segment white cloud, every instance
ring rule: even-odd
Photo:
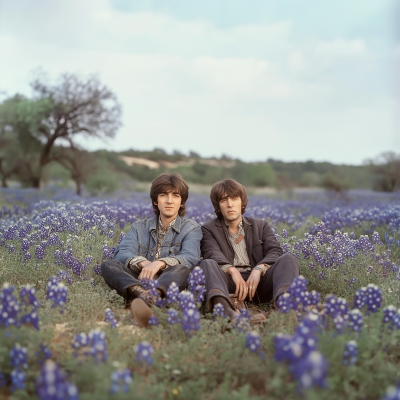
[[[35,7],[30,0],[13,1],[3,0],[0,45],[2,60],[0,64],[0,87],[12,94],[17,91],[29,94],[27,79],[29,70],[41,65],[54,76],[63,71],[99,72],[102,81],[115,91],[123,106],[124,126],[111,146],[115,149],[165,147],[168,151],[177,148],[185,151],[192,149],[206,155],[226,153],[249,160],[271,157],[287,159],[326,159],[356,163],[385,149],[395,140],[390,115],[392,104],[389,98],[369,96],[367,82],[357,83],[355,77],[367,53],[367,45],[364,39],[323,41],[310,40],[296,47],[291,40],[295,26],[289,21],[275,21],[269,24],[246,24],[223,30],[204,20],[182,21],[167,15],[151,13],[124,13],[112,9],[106,0],[68,1],[35,0]],[[339,68],[327,69],[334,59],[343,69],[348,58],[357,63],[342,76]],[[380,139],[379,144],[367,139],[378,131]],[[91,147],[104,147],[104,142],[84,142]]]
[[[365,54],[366,50],[366,46],[364,40],[359,39],[355,40],[347,40],[340,38],[338,38],[332,41],[327,41],[318,43],[315,48],[315,54],[334,58],[338,57],[357,56]]]

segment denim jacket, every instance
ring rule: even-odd
[[[191,269],[192,267],[196,265],[200,257],[200,241],[202,238],[202,232],[200,226],[193,220],[177,216],[175,223],[168,231],[162,244],[160,254],[160,258],[168,257],[175,258],[183,265]],[[126,265],[129,260],[134,257],[141,256],[145,257],[148,261],[153,261],[155,255],[157,243],[157,216],[145,220],[138,220],[133,223],[130,230],[116,248],[114,254],[114,259]]]

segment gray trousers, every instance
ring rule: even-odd
[[[276,299],[277,295],[284,293],[280,289],[291,284],[295,277],[299,276],[300,267],[297,259],[292,254],[284,254],[278,258],[274,264],[269,269],[261,278],[253,299],[253,303],[257,304],[262,303],[266,303]],[[200,266],[205,274],[206,282],[206,303],[209,308],[211,298],[215,296],[225,296],[229,301],[229,294],[236,292],[236,286],[230,275],[222,271],[220,267],[214,260],[206,259],[201,262]],[[242,277],[246,282],[250,275],[250,271],[241,272]],[[247,296],[246,301],[250,301]]]

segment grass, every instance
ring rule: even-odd
[[[68,286],[68,305],[63,314],[46,300],[46,287],[48,279],[56,274],[60,268],[54,261],[52,252],[47,248],[44,259],[37,264],[34,255],[27,261],[22,260],[19,247],[14,253],[9,253],[4,246],[0,248],[0,284],[8,282],[14,285],[16,292],[27,283],[34,285],[42,305],[39,311],[40,331],[28,326],[0,328],[0,370],[7,378],[11,371],[9,352],[16,342],[28,349],[27,385],[25,390],[10,391],[10,385],[0,388],[1,399],[36,399],[34,384],[39,368],[37,352],[41,343],[47,344],[53,354],[53,358],[67,374],[70,381],[77,385],[81,399],[200,399],[204,400],[229,399],[339,399],[380,399],[389,385],[395,385],[399,377],[400,351],[400,330],[389,330],[382,327],[383,310],[368,315],[364,314],[364,327],[360,334],[347,329],[339,335],[328,318],[325,329],[318,333],[318,348],[327,360],[329,367],[326,387],[309,389],[300,395],[296,382],[292,379],[287,364],[274,361],[275,352],[273,342],[277,333],[293,334],[299,320],[294,312],[287,314],[272,312],[264,324],[255,328],[260,334],[265,361],[245,347],[245,333],[239,333],[229,321],[206,314],[201,321],[201,329],[191,337],[186,336],[180,325],[168,326],[165,310],[154,309],[161,325],[147,329],[140,329],[133,320],[122,299],[104,283],[101,277],[93,273],[93,266],[102,261],[101,247],[105,242],[111,247],[116,244],[120,231],[116,229],[113,239],[107,238],[96,230],[89,232],[81,231],[76,239],[74,234],[61,233],[60,239],[71,246],[76,258],[82,259],[90,253],[94,258],[84,275],[87,279],[79,280]],[[321,291],[322,299],[330,293],[346,298],[351,305],[355,290],[370,283],[376,283],[383,291],[383,307],[392,304],[400,308],[400,281],[394,279],[394,274],[387,274],[371,255],[363,253],[336,269],[317,267],[310,269],[310,259],[300,258],[301,272],[309,281],[308,290]],[[71,342],[76,334],[100,328],[106,334],[108,361],[97,364],[88,356],[75,357]],[[133,372],[133,379],[129,393],[110,394],[110,374],[117,369],[127,367]],[[153,365],[143,366],[135,360],[134,345],[147,340],[154,348]],[[343,367],[343,350],[348,340],[357,340],[359,352],[357,363],[352,367]],[[103,321],[105,308],[111,308],[119,324],[114,330]],[[298,237],[286,240],[292,248],[304,233],[304,228],[288,234]],[[356,278],[356,283],[352,289],[344,280],[345,275]],[[376,247],[376,252],[382,253],[387,249],[382,245]],[[326,273],[327,280],[317,278],[322,271]],[[357,227],[356,235],[364,232],[365,227]],[[365,267],[374,266],[373,273],[368,274]],[[321,245],[321,252],[326,251],[326,245]],[[289,227],[281,224],[278,230]],[[268,309],[265,304],[259,308]],[[311,225],[317,220],[310,220]]]

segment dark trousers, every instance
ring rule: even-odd
[[[137,279],[142,269],[137,267],[130,269],[120,262],[111,259],[104,261],[101,265],[101,274],[104,279],[110,288],[116,290],[119,295],[125,298],[126,302],[132,300],[127,297],[127,288],[136,285],[142,285],[141,281]],[[187,282],[190,272],[189,268],[180,264],[177,265],[168,267],[167,269],[160,271],[155,278],[157,278],[159,283],[159,288],[165,296],[168,288],[173,281],[178,285],[180,291],[187,287]]]
[[[254,304],[266,303],[276,299],[276,297],[282,293],[279,289],[291,284],[295,277],[299,276],[300,267],[297,259],[290,254],[284,254],[278,258],[274,264],[269,269],[261,278],[253,300]],[[205,274],[206,282],[206,304],[210,308],[210,300],[215,296],[225,296],[229,301],[229,294],[235,293],[236,286],[230,275],[222,271],[218,264],[214,260],[206,259],[201,262],[200,266]],[[250,271],[241,272],[242,277],[246,282],[250,274]],[[249,300],[247,296],[246,300]]]

